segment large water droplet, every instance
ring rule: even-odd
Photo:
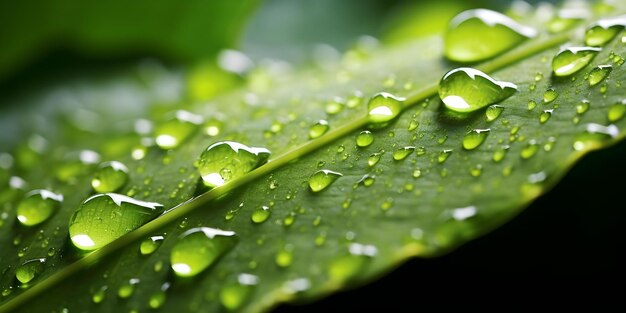
[[[621,16],[617,17],[605,19],[600,20],[593,24],[588,27],[585,33],[585,44],[589,46],[602,46],[614,38],[626,25],[626,16]]]
[[[17,208],[17,219],[22,225],[29,226],[37,225],[44,222],[57,211],[63,201],[63,195],[54,193],[47,190],[34,190],[27,193],[24,198],[19,204]]]
[[[439,96],[447,108],[455,112],[462,113],[469,113],[503,100],[514,94],[517,90],[517,86],[508,82],[497,81],[486,74],[478,70],[470,68],[457,68],[446,73],[440,82],[439,87]]]
[[[202,272],[233,247],[236,241],[235,232],[205,227],[190,229],[182,234],[172,249],[170,257],[171,266],[176,275],[180,277],[192,277]]]
[[[197,130],[204,121],[203,117],[187,111],[181,110],[175,112],[175,116],[167,121],[157,126],[155,133],[155,141],[158,146],[163,149],[172,149],[177,147]]]
[[[162,212],[163,206],[158,203],[141,201],[123,195],[111,193],[95,195],[84,201],[81,205],[73,214],[70,220],[69,229],[69,233],[73,244],[78,248],[82,250],[96,250],[144,224],[152,219]]]
[[[616,103],[609,107],[609,109],[607,115],[609,122],[615,122],[623,118],[626,114],[626,103]]]
[[[564,77],[572,75],[582,69],[591,62],[591,61],[601,50],[600,48],[588,47],[572,47],[563,49],[556,54],[552,61],[552,67],[554,75],[560,77]]]
[[[221,304],[227,309],[232,311],[240,308],[250,296],[253,287],[259,283],[259,278],[255,275],[244,273],[238,275],[237,283],[231,284],[224,287],[222,289],[219,296]]]
[[[376,124],[385,123],[395,118],[399,114],[402,109],[402,102],[406,99],[401,97],[397,97],[391,94],[384,92],[382,92],[375,95],[369,100],[368,105],[368,116],[370,122]]]
[[[588,79],[590,86],[594,86],[598,84],[604,80],[610,73],[612,70],[612,65],[599,65],[590,71],[589,76],[588,74]]]
[[[96,173],[91,181],[91,184],[94,190],[101,193],[109,192],[113,192],[118,190],[125,185],[128,180],[128,168],[123,163],[116,161],[111,161],[100,164]]]
[[[311,126],[309,130],[309,137],[310,139],[314,139],[319,137],[326,133],[329,129],[330,127],[327,121],[323,120],[320,120]]]
[[[374,136],[371,132],[366,130],[359,133],[356,138],[356,143],[358,147],[366,147],[372,144],[374,140]]]
[[[514,20],[500,13],[494,11],[483,9],[475,9],[462,12],[452,19],[445,34],[445,43],[444,52],[447,58],[454,61],[463,62],[474,62],[487,59],[510,49],[527,39],[536,35],[536,31],[532,28],[520,24]]]
[[[238,178],[265,163],[270,155],[270,151],[264,148],[250,147],[244,145],[236,142],[224,141],[213,144],[208,147],[201,155],[198,161],[198,168],[205,185],[211,188],[220,186],[232,179]]]
[[[35,277],[43,271],[46,260],[45,258],[35,258],[37,259],[32,259],[25,262],[18,266],[15,273],[15,276],[18,281],[23,284],[27,284],[32,281]]]
[[[487,137],[491,130],[489,129],[474,129],[469,132],[464,136],[462,144],[463,144],[463,148],[467,150],[471,150],[475,149],[483,143]]]
[[[340,177],[343,176],[341,173],[329,170],[319,170],[312,175],[309,179],[309,186],[312,192],[319,192],[325,189]]]

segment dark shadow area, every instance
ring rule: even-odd
[[[614,147],[588,155],[548,194],[539,199],[512,221],[482,238],[469,243],[448,255],[432,260],[415,259],[408,262],[381,279],[364,287],[334,295],[307,306],[285,305],[273,311],[278,313],[297,312],[327,312],[370,311],[376,308],[403,312],[538,311],[626,312],[626,226],[626,206],[619,195],[624,192],[623,180],[626,175],[626,164],[623,160],[626,153],[626,141]]]

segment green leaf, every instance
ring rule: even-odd
[[[442,41],[436,37],[376,50],[355,50],[347,52],[339,69],[276,73],[262,67],[249,74],[248,86],[221,96],[210,103],[187,103],[179,92],[175,98],[161,90],[182,80],[178,73],[159,70],[146,76],[137,68],[86,84],[68,83],[22,100],[26,102],[73,101],[99,115],[92,124],[84,124],[84,112],[52,128],[39,129],[48,139],[47,148],[34,136],[15,150],[15,165],[9,175],[21,175],[29,186],[23,189],[5,188],[0,194],[3,201],[3,224],[0,230],[3,299],[0,311],[83,311],[145,310],[156,306],[168,311],[221,311],[223,307],[249,311],[265,311],[284,301],[315,299],[325,294],[374,279],[409,258],[439,256],[501,225],[554,185],[583,154],[614,143],[623,137],[624,119],[608,118],[613,105],[623,105],[622,82],[626,77],[620,63],[626,49],[619,36],[604,47],[586,68],[565,80],[552,77],[551,61],[561,44],[577,45],[582,40],[573,33],[544,34],[476,67],[497,80],[516,83],[519,91],[499,104],[505,109],[490,122],[483,111],[460,119],[447,116],[436,94],[439,79],[454,66],[442,58]],[[102,161],[117,160],[129,166],[129,181],[119,192],[141,200],[162,203],[169,211],[90,255],[81,255],[68,240],[68,222],[75,209],[92,193],[90,182],[96,167],[69,160],[71,152],[87,148],[101,152]],[[141,160],[133,160],[130,152],[141,140],[129,130],[134,117],[147,112],[119,114],[128,101],[158,103],[149,109],[160,124],[166,116],[160,112],[184,109],[199,113],[219,127],[219,134],[202,129],[174,150],[163,151],[152,145]],[[270,162],[205,193],[193,163],[206,147],[223,139],[272,150]],[[170,254],[180,235],[199,226],[236,232],[236,241],[217,246],[223,253],[201,274],[187,279],[176,278],[170,269]],[[31,229],[15,223],[15,207],[27,189],[46,188],[64,195],[63,205],[49,221]],[[400,116],[384,127],[368,126],[366,99],[382,91],[407,98]],[[14,277],[16,268],[25,261],[47,258],[28,286],[20,288]],[[321,169],[343,174],[317,193],[310,191],[309,178]],[[613,64],[613,69],[601,84],[591,86],[585,77],[596,65]],[[483,143],[470,150],[463,149],[463,138],[472,130],[489,128],[489,132]],[[309,139],[309,127],[322,120],[327,120],[331,130],[316,139]],[[151,254],[140,253],[141,242],[153,236],[165,237]],[[373,144],[357,148],[356,136],[366,128],[373,132]],[[271,212],[265,222],[252,222],[252,214],[259,209]],[[559,94],[555,100],[544,104],[544,91],[552,89]],[[585,99],[590,107],[584,112],[577,108]],[[605,131],[611,135],[592,134],[588,132]],[[536,106],[529,110],[529,101],[536,101]]]

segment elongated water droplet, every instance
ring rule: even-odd
[[[504,107],[499,105],[490,105],[485,112],[487,122],[491,122],[498,118],[500,116],[504,109]]]
[[[600,48],[588,47],[572,47],[563,49],[556,54],[552,61],[552,67],[554,75],[560,77],[564,77],[572,75],[582,69],[591,62],[591,61],[601,50]]]
[[[91,184],[94,190],[101,193],[109,192],[113,192],[118,190],[125,185],[128,180],[128,168],[123,163],[116,161],[111,161],[100,164],[96,173],[92,179]]]
[[[158,249],[158,248],[161,244],[163,242],[164,238],[163,236],[152,236],[142,241],[140,245],[140,253],[143,255],[147,255],[151,254]]]
[[[267,162],[271,152],[265,148],[249,147],[236,142],[226,141],[218,142],[208,147],[200,156],[198,163],[198,168],[205,186],[212,188],[220,186],[232,179],[240,177]]]
[[[472,150],[475,149],[483,143],[487,137],[490,132],[490,129],[474,129],[469,132],[464,136],[462,144],[464,149],[468,150]]]
[[[438,156],[437,160],[440,164],[445,162],[452,153],[453,150],[449,149],[445,149],[447,150],[442,150],[438,155]]]
[[[259,283],[259,278],[255,275],[244,273],[238,275],[237,283],[228,285],[222,288],[219,296],[221,304],[227,309],[232,311],[240,308],[250,296],[253,287]]]
[[[561,9],[553,19],[549,21],[547,25],[548,29],[551,33],[557,33],[573,28],[575,25],[584,20],[589,16],[586,10],[573,8],[571,9]]]
[[[326,133],[329,129],[330,127],[327,121],[323,120],[320,120],[311,126],[309,130],[309,137],[310,139],[314,139],[319,137]]]
[[[118,297],[122,298],[123,299],[128,298],[134,294],[135,289],[136,285],[140,283],[140,279],[136,278],[131,278],[126,282],[121,285],[118,290]]]
[[[319,170],[312,175],[309,179],[309,186],[312,192],[319,192],[325,189],[340,177],[343,176],[341,173],[329,170]]]
[[[513,95],[517,91],[517,86],[508,82],[497,81],[486,74],[475,69],[469,68],[458,68],[448,72],[441,80],[439,86],[439,96],[447,108],[455,112],[462,113],[470,113],[489,105],[499,102]]]
[[[158,203],[141,201],[123,195],[111,193],[95,195],[84,201],[81,205],[73,214],[70,220],[69,229],[69,233],[73,244],[78,248],[82,250],[96,250],[144,224],[152,219],[162,212],[163,206]]]
[[[553,111],[553,109],[548,109],[550,110],[545,110],[541,112],[539,116],[539,120],[541,124],[545,123],[549,120],[552,115]]]
[[[447,58],[454,61],[463,62],[474,62],[487,59],[510,49],[527,39],[536,35],[536,31],[532,28],[520,24],[514,20],[500,13],[494,11],[483,9],[475,9],[462,12],[452,19],[445,34],[445,43],[444,52]]]
[[[415,147],[413,146],[408,146],[404,147],[401,147],[394,151],[393,155],[393,159],[397,161],[403,160],[408,156],[414,151],[415,151]]]
[[[395,96],[386,92],[382,92],[375,95],[369,100],[368,105],[368,113],[369,121],[374,124],[379,124],[388,122],[395,118],[400,112],[402,108],[402,102],[406,99],[404,98]]]
[[[180,277],[192,277],[202,272],[232,248],[236,242],[235,232],[205,227],[190,229],[182,234],[172,249],[170,257],[171,266],[175,274]]]
[[[539,149],[540,147],[539,143],[534,140],[530,140],[524,148],[520,151],[520,155],[522,159],[529,159],[535,155]]]
[[[251,221],[257,224],[259,224],[264,222],[269,218],[271,214],[271,209],[267,206],[260,206],[252,212],[251,219]]]
[[[158,146],[163,149],[172,149],[177,147],[196,131],[204,121],[203,117],[187,111],[181,110],[175,112],[175,116],[167,121],[157,126],[155,133],[155,141]]]
[[[594,86],[600,83],[601,82],[611,73],[612,69],[612,65],[600,65],[591,70],[591,71],[588,76],[588,79],[590,86]]]
[[[32,259],[25,262],[18,266],[15,273],[15,276],[18,281],[23,284],[27,284],[33,280],[38,275],[43,271],[46,260],[45,258],[35,258],[37,259]]]
[[[610,107],[609,108],[607,116],[610,123],[611,122],[615,122],[623,118],[626,114],[626,103],[616,103],[618,104],[614,104]]]
[[[548,88],[544,93],[543,97],[543,101],[545,104],[550,103],[557,99],[559,95],[559,93],[553,88]]]
[[[593,24],[588,27],[585,33],[585,44],[589,46],[602,46],[614,38],[619,32],[625,28],[626,24],[626,15],[617,17],[605,19],[600,20]]]
[[[357,146],[362,147],[366,147],[372,144],[374,140],[374,136],[371,132],[366,130],[367,131],[361,131],[357,136],[356,138],[356,142]]]
[[[29,226],[34,226],[44,222],[50,218],[58,209],[63,201],[63,195],[54,193],[50,191],[41,189],[42,190],[34,190],[27,193],[22,201],[18,204],[17,211],[17,219],[22,225]]]
[[[381,157],[383,153],[381,152],[377,152],[379,153],[374,153],[369,156],[368,159],[368,164],[369,166],[373,166],[377,164],[380,160]]]

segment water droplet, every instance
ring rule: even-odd
[[[415,147],[413,146],[407,146],[399,148],[393,152],[393,159],[397,161],[403,160],[412,153],[415,149]]]
[[[528,104],[527,105],[527,109],[530,111],[534,109],[537,105],[537,103],[533,100],[529,100]]]
[[[463,62],[474,62],[484,60],[499,54],[516,46],[523,41],[536,35],[536,31],[532,28],[520,24],[514,20],[498,12],[484,9],[475,9],[462,12],[452,19],[445,34],[445,43],[444,52],[447,58],[454,61]]]
[[[492,104],[499,102],[513,95],[517,91],[517,86],[508,82],[497,81],[486,74],[478,70],[470,68],[458,68],[448,72],[441,80],[439,86],[439,96],[448,109],[458,113],[470,113]]]
[[[214,137],[220,134],[224,125],[222,121],[215,119],[213,119],[206,122],[203,127],[204,131],[205,134],[211,137]]]
[[[101,193],[109,192],[113,192],[118,190],[125,185],[128,180],[128,168],[123,163],[116,161],[111,161],[100,164],[94,176],[91,181],[91,184],[94,190]]]
[[[236,142],[226,141],[222,141],[209,146],[200,156],[198,163],[198,168],[205,186],[212,188],[220,186],[232,179],[240,177],[265,163],[270,155],[270,151],[264,148],[250,147],[244,145]]]
[[[536,73],[534,78],[535,82],[538,82],[542,80],[543,78],[543,73],[539,72]]]
[[[118,289],[118,297],[122,298],[123,299],[128,298],[134,294],[135,289],[136,285],[140,283],[140,279],[136,278],[131,278],[126,282],[121,285]]]
[[[163,123],[157,126],[155,133],[155,141],[158,146],[163,149],[172,149],[177,147],[197,130],[204,121],[203,117],[187,111],[181,110],[175,111],[175,116]]]
[[[251,221],[258,224],[261,223],[265,222],[269,217],[271,215],[271,211],[269,207],[267,206],[260,206],[252,212],[251,217]]]
[[[368,174],[364,174],[361,179],[359,181],[358,180],[354,186],[355,188],[359,186],[360,185],[362,185],[366,187],[369,187],[375,183],[375,177]]]
[[[369,100],[368,105],[368,116],[370,122],[376,124],[385,123],[392,120],[399,114],[402,109],[402,103],[406,98],[397,97],[391,94],[384,92],[382,92],[375,95]]]
[[[92,298],[92,302],[96,304],[101,303],[104,299],[106,295],[106,292],[108,288],[108,286],[104,285],[106,286],[102,286],[97,290],[93,293]]]
[[[275,257],[275,262],[279,267],[284,268],[288,267],[292,264],[293,260],[293,254],[294,246],[290,244],[288,244],[278,251]]]
[[[291,212],[287,214],[283,220],[283,225],[288,227],[292,225],[294,225],[293,224],[295,220],[296,216],[294,212]]]
[[[559,95],[559,93],[553,88],[548,88],[544,93],[543,97],[543,101],[545,104],[550,103],[557,99]]]
[[[356,140],[356,142],[357,146],[362,147],[366,147],[372,144],[374,140],[374,136],[370,131],[364,130],[366,131],[362,131],[357,135]]]
[[[340,177],[343,176],[341,173],[328,170],[319,170],[312,175],[309,179],[309,186],[311,191],[315,192],[319,192],[325,189]]]
[[[371,258],[377,255],[378,249],[372,245],[367,245],[356,243],[354,243],[349,246],[349,254],[341,256],[332,261],[329,266],[329,276],[331,280],[338,282],[344,282],[356,277],[362,272],[364,267]]]
[[[492,160],[497,163],[502,161],[506,155],[507,152],[509,148],[509,146],[507,145],[499,147],[495,150],[493,155]]]
[[[470,169],[470,175],[474,177],[478,177],[481,176],[483,168],[484,167],[480,164],[477,164],[471,168]]]
[[[608,110],[608,114],[607,114],[609,122],[615,122],[621,119],[625,116],[626,112],[626,103],[618,103],[611,106],[610,106]]]
[[[540,113],[539,118],[540,123],[546,123],[550,118],[553,112],[553,109],[548,109],[550,110],[545,110]]]
[[[175,244],[171,251],[170,259],[172,268],[176,275],[180,277],[192,277],[202,272],[233,247],[236,241],[235,232],[205,227],[191,229],[183,233]]]
[[[238,279],[237,283],[228,285],[222,288],[219,295],[220,301],[223,307],[229,310],[233,311],[239,309],[245,302],[250,296],[252,287],[259,283],[259,278],[255,275],[244,273],[238,275]]]
[[[498,118],[500,116],[504,109],[504,107],[500,105],[490,105],[485,112],[487,122],[491,122]]]
[[[591,103],[587,100],[582,100],[581,102],[577,104],[575,108],[577,114],[584,114],[588,110],[590,106],[589,103]]]
[[[586,47],[572,47],[563,49],[555,55],[552,61],[552,68],[555,76],[562,77],[570,76],[584,68],[595,56],[601,50],[600,48]]]
[[[534,140],[530,140],[524,148],[520,151],[520,155],[522,159],[529,159],[535,155],[539,149],[539,147],[540,147],[538,142]]]
[[[18,266],[15,273],[15,276],[18,281],[23,284],[27,284],[33,280],[38,275],[43,271],[46,260],[45,258],[35,258],[37,259],[32,259],[25,262]]]
[[[604,80],[610,73],[612,70],[612,66],[610,65],[600,65],[595,67],[595,68],[591,70],[588,76],[588,79],[590,86],[594,86],[598,84]]]
[[[442,150],[438,155],[438,156],[437,160],[440,164],[445,162],[452,153],[453,150],[449,149],[445,149],[447,150]]]
[[[620,15],[620,17],[604,19],[600,20],[593,24],[588,27],[585,33],[585,44],[589,46],[602,46],[614,38],[626,25],[626,17]]]
[[[469,132],[464,136],[462,144],[464,149],[469,150],[474,150],[484,142],[490,132],[490,129],[474,129]]]
[[[580,22],[584,20],[589,16],[586,10],[573,8],[574,9],[561,9],[556,16],[551,19],[547,25],[548,29],[551,33],[558,33],[570,29]]]
[[[417,129],[418,125],[419,127],[419,122],[416,120],[411,120],[409,124],[407,129],[408,131],[412,131],[416,129]]]
[[[323,135],[329,130],[329,126],[328,122],[324,120],[320,120],[311,126],[309,130],[309,137],[310,139],[314,139],[319,137]]]
[[[342,98],[336,97],[331,101],[329,101],[326,105],[325,109],[326,113],[331,114],[331,115],[336,114],[342,111],[344,107],[344,102],[345,102]]]
[[[109,243],[144,224],[162,212],[163,206],[159,203],[140,201],[123,195],[111,193],[95,195],[84,201],[81,205],[73,214],[70,220],[69,229],[69,234],[74,245],[81,250],[95,250]]]
[[[469,206],[467,207],[457,208],[452,210],[451,213],[453,219],[458,221],[462,221],[472,217],[476,215],[478,209],[474,206]]]
[[[63,201],[63,195],[54,193],[47,190],[34,190],[27,193],[22,201],[17,205],[17,219],[22,225],[29,226],[34,226],[44,222],[57,211]]]
[[[381,156],[382,156],[383,152],[377,152],[379,153],[374,153],[369,156],[368,159],[368,164],[369,166],[373,166],[377,164],[380,160]]]
[[[158,248],[161,244],[163,242],[164,238],[163,236],[152,236],[142,241],[140,245],[140,253],[143,255],[148,255],[154,253]]]
[[[576,136],[574,141],[573,148],[578,151],[588,150],[595,149],[601,147],[603,143],[610,139],[615,138],[619,134],[619,130],[616,126],[612,124],[608,126],[592,123],[587,124],[584,132]]]
[[[422,170],[418,168],[413,171],[412,176],[414,178],[418,178],[422,176]]]

